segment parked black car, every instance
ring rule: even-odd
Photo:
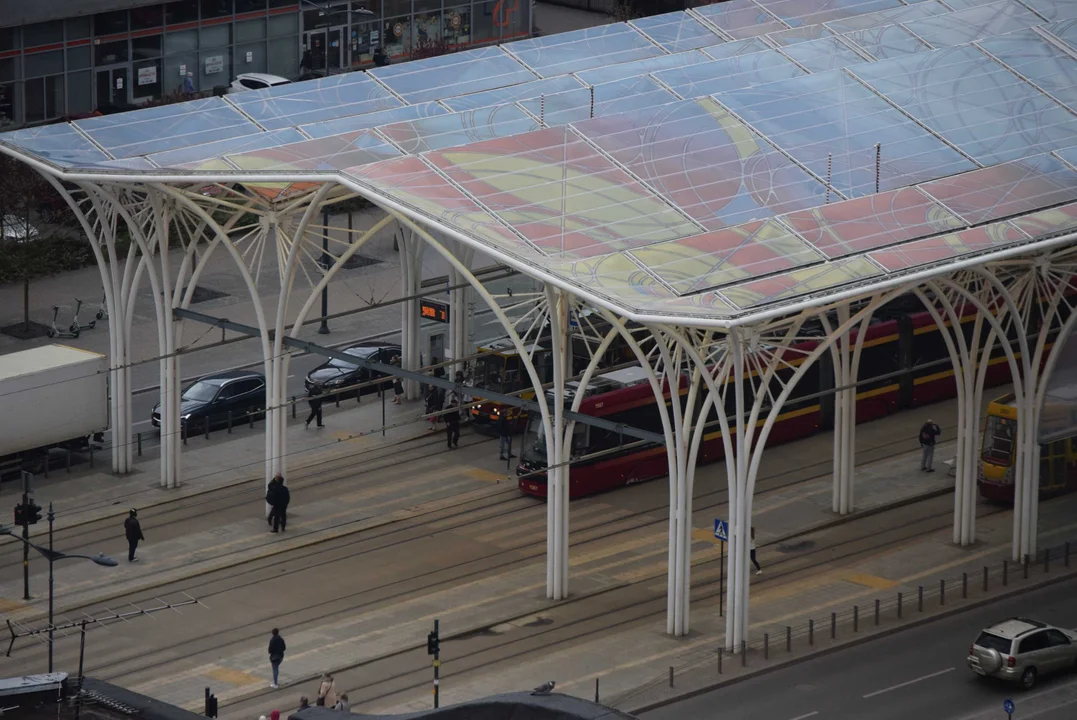
[[[212,427],[227,424],[230,411],[233,423],[245,422],[251,414],[261,415],[266,406],[266,380],[263,374],[245,370],[234,370],[203,377],[183,390],[181,397],[180,417],[194,431],[202,430],[207,416]],[[160,427],[160,402],[153,408],[151,420],[154,427]]]
[[[387,376],[383,373],[376,371],[371,372],[367,368],[339,359],[333,358],[308,373],[305,380],[305,387],[308,393],[316,386],[321,388],[320,393],[329,393],[338,388],[348,387]],[[342,350],[345,354],[388,365],[393,357],[401,355],[401,349],[399,345],[376,342],[363,342]],[[334,398],[355,397],[357,390],[354,388],[334,394]],[[358,389],[364,394],[376,392],[378,385],[370,385]]]

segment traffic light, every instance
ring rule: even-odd
[[[428,633],[427,644],[427,650],[429,655],[435,655],[439,653],[439,638],[437,630]]]
[[[25,508],[25,520],[26,524],[35,524],[41,520],[42,516],[41,512],[42,508],[31,498],[28,505]]]
[[[24,506],[20,503],[14,507],[14,524],[17,526],[22,526],[24,523]]]

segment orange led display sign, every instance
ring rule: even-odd
[[[449,323],[449,307],[447,303],[439,302],[423,298],[420,302],[420,314],[423,319],[428,319],[443,323]]]

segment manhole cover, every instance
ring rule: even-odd
[[[797,540],[779,545],[778,550],[784,553],[797,552],[807,550],[815,547],[816,542],[809,540]]]

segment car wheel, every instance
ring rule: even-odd
[[[1022,688],[1027,691],[1033,688],[1037,679],[1037,672],[1035,668],[1029,666],[1023,673],[1020,680]]]

